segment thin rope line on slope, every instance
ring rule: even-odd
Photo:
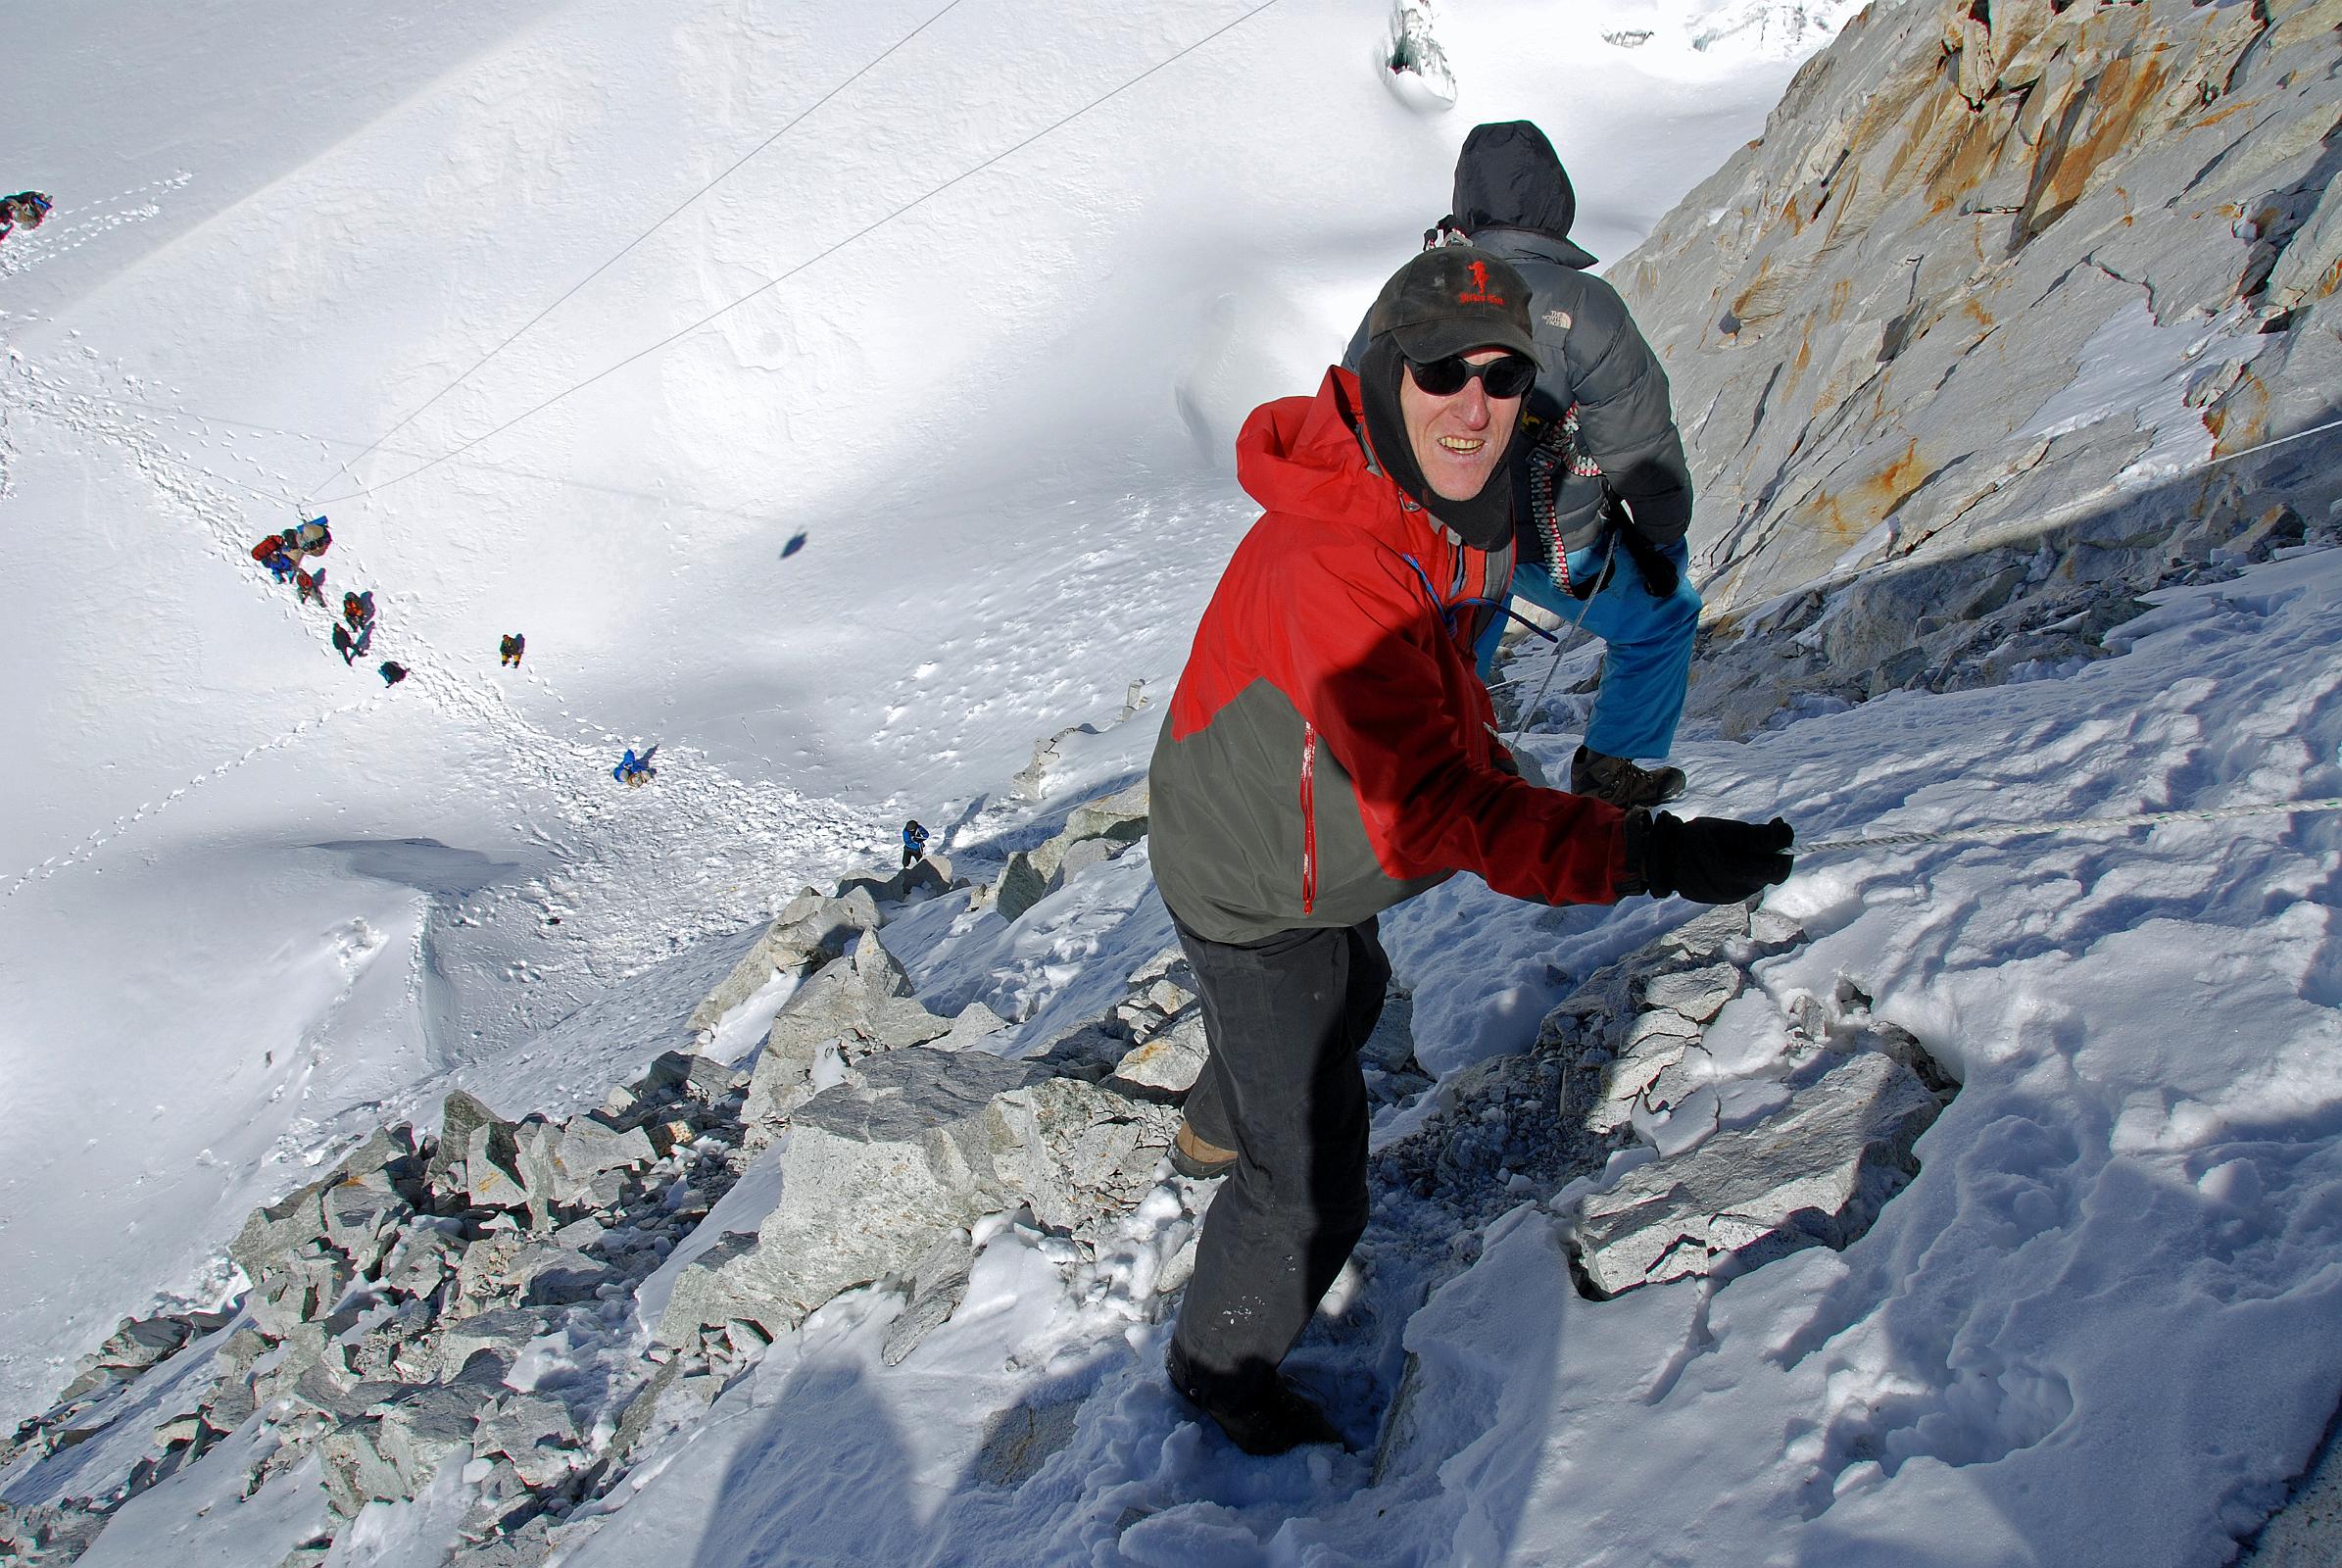
[[[948,4],[822,96],[710,180],[528,319],[439,391],[397,421],[376,440],[309,488],[314,493],[355,466],[440,400],[461,385],[529,330],[732,174],[957,7],[961,0],[949,0]]]
[[[2342,796],[2300,801],[2259,803],[2228,807],[2145,812],[2112,816],[2084,816],[2028,822],[1996,823],[1925,832],[1889,832],[1795,845],[1798,856],[1850,850],[1963,842],[1985,842],[2033,834],[2107,828],[2121,828],[2185,821],[2214,821],[2263,815],[2342,811]]]
[[[475,459],[454,463],[454,466],[490,472],[539,484],[636,500],[746,521],[777,524],[785,520],[774,514],[748,513],[665,494],[582,481]],[[317,443],[322,446],[357,446],[359,441],[216,416],[177,405],[158,405],[95,390],[42,385],[47,398],[84,398],[120,409],[142,411],[172,417]],[[24,406],[28,412],[65,420],[66,413],[30,400]],[[420,449],[382,446],[378,449],[402,456],[418,458],[428,455]],[[290,489],[268,497],[292,508],[299,505]],[[215,474],[229,485],[238,482]]]
[[[427,463],[388,480],[317,502],[319,506],[339,504],[404,483],[522,422],[623,368],[658,352],[744,305],[971,177],[995,166],[1134,87],[1276,4],[1278,0],[1261,0],[1244,13],[1144,72],[997,154],[986,159],[689,324],[608,367]]]

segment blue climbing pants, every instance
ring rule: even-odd
[[[1589,601],[1571,598],[1542,565],[1524,563],[1514,572],[1512,594],[1600,637],[1606,645],[1599,685],[1584,743],[1589,751],[1620,758],[1662,759],[1669,754],[1685,698],[1689,668],[1702,601],[1691,583],[1686,547],[1679,541],[1663,551],[1679,569],[1675,593],[1663,601],[1650,594],[1631,556],[1617,546],[1615,534],[1606,534],[1592,546],[1568,554],[1567,565],[1572,581],[1597,581],[1617,552],[1616,567]],[[1502,616],[1484,635],[1479,654],[1483,678],[1490,674]]]

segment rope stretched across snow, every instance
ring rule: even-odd
[[[2254,816],[2342,811],[2342,796],[2303,801],[2258,803],[2220,808],[2143,812],[2112,816],[2086,816],[2041,821],[1997,823],[1922,832],[1891,832],[1797,844],[1793,852],[1799,856],[1849,850],[1915,846],[1960,842],[1987,842],[2035,834],[2109,828],[2123,828],[2185,821],[2216,821]]]

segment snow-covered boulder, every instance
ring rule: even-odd
[[[1749,1266],[1811,1246],[1844,1247],[1876,1221],[1879,1207],[1919,1170],[1912,1146],[1941,1110],[1940,1102],[1912,1070],[1881,1052],[1860,1052],[1797,1094],[1786,1109],[1752,1126],[1719,1132],[1686,1153],[1636,1168],[1610,1191],[1585,1200],[1571,1243],[1575,1268],[1587,1294],[1601,1299],[1640,1285],[1705,1275],[1725,1256]]]
[[[777,1334],[848,1287],[905,1268],[951,1231],[970,1224],[987,1209],[986,1192],[995,1187],[987,1110],[994,1096],[1023,1087],[1033,1072],[1027,1064],[978,1053],[946,1053],[913,1046],[865,1060],[851,1083],[815,1095],[796,1107],[781,1161],[783,1201],[759,1227],[758,1243],[740,1276],[761,1301],[756,1321]]]
[[[391,1501],[413,1496],[425,1488],[445,1462],[470,1453],[478,1412],[498,1391],[493,1382],[463,1377],[449,1382],[394,1386],[372,1403],[370,1414],[348,1420],[320,1440],[317,1447],[323,1464],[327,1494],[336,1512],[352,1517],[368,1501]]]
[[[931,1013],[916,1000],[905,972],[873,935],[857,941],[851,956],[829,963],[798,990],[775,1017],[752,1078],[744,1116],[751,1127],[766,1139],[779,1122],[825,1086],[815,1082],[815,1069],[825,1051],[835,1051],[846,1058],[920,1044],[950,1033],[953,1022]]]
[[[1073,808],[1060,830],[1039,846],[1011,853],[992,893],[993,906],[1002,918],[1014,921],[1037,903],[1088,869],[1115,858],[1146,835],[1148,820],[1149,785],[1144,777],[1113,794],[1085,802]]]
[[[662,1344],[689,1345],[697,1333],[739,1318],[778,1335],[844,1289],[894,1276],[911,1280],[914,1307],[949,1295],[965,1230],[984,1214],[1027,1205],[1045,1225],[1069,1230],[1135,1204],[1146,1192],[1176,1126],[1177,1111],[1080,1079],[1052,1076],[1046,1063],[914,1045],[858,1060],[846,1080],[797,1106],[780,1156],[782,1200],[762,1222],[753,1245],[729,1237],[684,1270],[656,1334]]]

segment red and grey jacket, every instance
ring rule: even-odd
[[[1624,814],[1605,803],[1530,785],[1513,772],[1471,651],[1482,611],[1463,601],[1502,598],[1510,564],[1460,544],[1374,466],[1353,411],[1360,407],[1356,377],[1334,368],[1314,398],[1280,399],[1253,411],[1237,442],[1239,480],[1266,512],[1238,546],[1206,609],[1150,764],[1150,859],[1163,900],[1185,925],[1213,941],[1248,943],[1291,928],[1354,925],[1462,869],[1508,895],[1550,904],[1613,902],[1628,890]]]

